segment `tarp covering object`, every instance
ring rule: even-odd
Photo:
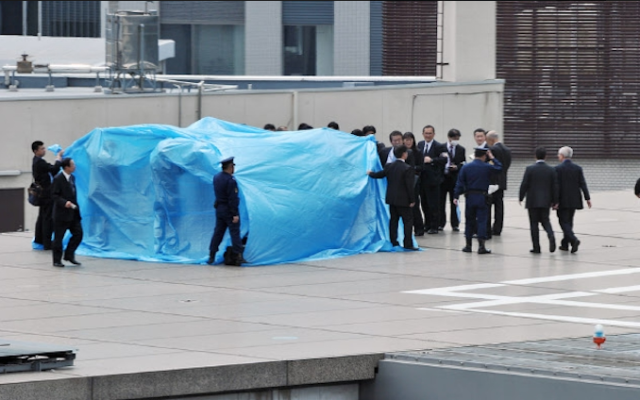
[[[204,263],[208,255],[208,247],[215,223],[213,176],[221,171],[220,160],[234,155],[236,166],[235,176],[240,190],[241,235],[249,234],[244,256],[251,266],[331,258],[363,253],[392,250],[388,235],[389,210],[383,200],[387,181],[368,178],[365,171],[381,169],[374,137],[359,137],[326,128],[300,131],[274,132],[206,117],[185,129],[158,124],[96,129],[75,142],[64,153],[74,159],[77,167],[75,174],[83,220],[84,238],[78,254],[91,256],[161,262]],[[224,250],[230,243],[228,231],[217,254],[216,263],[221,262]]]

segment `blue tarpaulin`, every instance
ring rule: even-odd
[[[215,223],[213,176],[221,171],[220,160],[234,155],[236,167],[235,175],[240,191],[241,235],[249,234],[244,256],[251,266],[331,258],[391,249],[388,234],[389,212],[384,200],[387,181],[368,178],[365,171],[381,169],[374,136],[360,137],[326,128],[300,131],[274,132],[206,117],[185,129],[160,124],[96,129],[75,142],[64,153],[74,159],[77,167],[75,174],[84,235],[78,254],[100,257],[183,263],[204,263],[209,255],[208,247]],[[215,262],[221,262],[224,250],[231,242],[227,231]]]

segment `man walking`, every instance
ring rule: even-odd
[[[246,262],[243,257],[243,247],[240,235],[239,202],[239,198],[237,182],[233,176],[235,169],[234,157],[230,157],[221,161],[222,171],[215,175],[213,179],[213,187],[216,199],[214,205],[216,212],[216,225],[210,242],[208,264],[213,264],[215,260],[215,256],[223,239],[226,230],[229,229],[232,242],[231,257],[233,264],[237,266],[241,266],[242,262]]]
[[[528,210],[530,223],[530,228],[533,247],[530,252],[536,254],[540,254],[539,233],[539,229],[538,225],[541,224],[546,232],[549,239],[549,251],[554,252],[556,248],[555,236],[551,226],[549,218],[550,208],[555,206],[558,202],[558,181],[555,169],[545,163],[546,155],[546,149],[543,147],[538,147],[535,152],[536,158],[536,163],[527,167],[520,188],[519,199],[520,205],[526,195],[526,201],[525,206]]]
[[[66,158],[61,161],[62,171],[54,178],[51,191],[54,205],[53,207],[54,240],[52,249],[53,251],[53,266],[58,267],[66,267],[62,264],[63,250],[63,238],[67,230],[70,230],[71,236],[64,252],[64,260],[78,266],[82,264],[75,259],[75,252],[82,240],[83,236],[80,209],[78,205],[75,178],[72,174],[76,170],[75,162],[70,158]]]
[[[459,174],[455,189],[454,198],[454,204],[458,205],[459,196],[464,193],[466,198],[465,209],[465,232],[466,246],[461,250],[464,252],[472,252],[472,236],[476,230],[479,244],[478,254],[487,254],[492,252],[485,247],[487,220],[487,205],[486,201],[487,191],[490,183],[491,175],[500,172],[502,168],[500,161],[496,159],[488,148],[484,147],[476,147],[474,153],[474,160],[470,163],[464,165]],[[493,161],[493,163],[487,163],[487,159]]]
[[[445,146],[434,140],[435,134],[435,127],[428,125],[423,128],[423,133],[424,141],[421,141],[418,145],[419,156],[424,159],[423,168],[421,174],[421,193],[422,209],[424,213],[425,221],[425,228],[428,234],[437,234],[440,221],[440,186],[444,177],[444,167],[447,161],[447,151]]]
[[[559,149],[558,154],[558,158],[561,163],[554,168],[557,174],[559,189],[559,200],[557,210],[557,214],[560,226],[563,232],[563,238],[559,249],[563,251],[568,251],[571,243],[571,253],[577,252],[580,242],[575,235],[573,231],[573,221],[576,210],[583,209],[583,205],[582,196],[585,199],[589,208],[592,206],[590,196],[584,176],[582,168],[578,165],[572,162],[573,151],[571,147],[566,146]]]
[[[488,211],[488,227],[490,235],[500,236],[503,228],[504,214],[504,193],[507,188],[507,173],[511,164],[511,150],[500,141],[498,133],[492,130],[486,134],[486,141],[492,153],[501,163],[503,168],[500,174],[495,174],[491,184],[498,185],[498,189],[490,195],[491,199]],[[492,205],[494,209],[494,222],[492,227]]]
[[[412,231],[413,227],[413,219],[412,208],[415,204],[414,185],[414,169],[406,163],[408,155],[407,146],[401,145],[394,148],[395,161],[386,164],[383,170],[376,172],[368,171],[367,173],[371,178],[378,179],[386,177],[387,181],[386,203],[389,204],[390,213],[389,232],[390,240],[393,246],[398,246],[398,230],[399,220],[401,217],[404,227],[404,248],[410,250],[418,250],[413,245]]]
[[[52,221],[53,204],[51,196],[51,187],[53,178],[60,170],[60,168],[63,151],[58,152],[56,161],[53,165],[49,163],[43,158],[46,153],[46,149],[42,141],[34,141],[31,146],[34,155],[32,165],[32,174],[34,182],[38,184],[42,189],[39,199],[39,210],[35,230],[35,235],[34,242],[43,246],[44,250],[51,250],[52,246],[53,220]]]

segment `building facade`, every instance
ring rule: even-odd
[[[180,74],[243,75],[327,75],[352,76],[411,75],[435,76],[437,20],[437,2],[333,1],[212,1],[205,2],[161,1],[159,5],[161,20],[161,38],[175,40],[178,54],[167,66],[169,73]]]

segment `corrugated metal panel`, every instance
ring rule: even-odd
[[[101,32],[100,23],[100,2],[96,1],[42,1],[42,33],[44,36],[65,37],[100,37]]]
[[[160,18],[161,24],[184,24],[207,25],[244,25],[245,11],[245,1],[160,1]]]
[[[437,49],[437,1],[383,1],[383,75],[410,76],[432,76],[436,75]]]
[[[516,156],[530,156],[536,146],[545,146],[554,151],[565,144],[571,146],[579,157],[637,157],[640,152],[640,135],[637,128],[640,121],[640,32],[640,2],[609,1],[604,2],[524,1],[510,1],[497,3],[497,77],[506,80],[504,99],[504,121],[505,139]]]
[[[371,1],[370,4],[370,75],[375,76],[382,76],[382,44],[383,40],[382,23],[383,20],[382,15],[382,8],[383,1]]]
[[[334,25],[334,1],[282,1],[282,21],[283,25]]]

